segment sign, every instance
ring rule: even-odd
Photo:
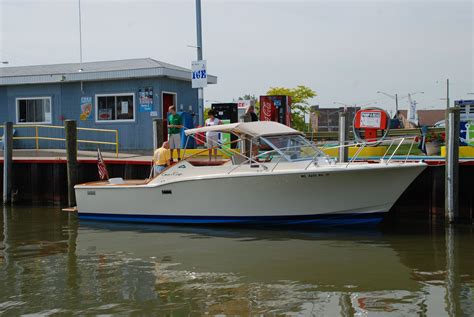
[[[460,122],[460,145],[463,146],[474,146],[474,121],[472,121],[462,122],[464,121]]]
[[[127,114],[128,112],[128,101],[122,101],[121,104],[121,114]]]
[[[152,111],[153,103],[153,87],[146,87],[144,88],[139,88],[139,94],[138,92],[139,102],[139,106],[140,112],[148,112]]]
[[[87,121],[92,120],[92,97],[81,97],[80,105],[81,109],[80,120],[83,121]]]
[[[238,109],[242,109],[246,110],[251,104],[251,100],[238,100],[236,101],[238,108]]]
[[[273,117],[273,111],[274,113],[272,102],[270,98],[266,97],[265,98],[261,98],[260,112],[261,114],[261,121],[272,121]]]
[[[206,63],[205,59],[200,61],[193,61],[192,64],[192,88],[202,88],[207,86],[207,76]]]
[[[360,128],[375,128],[377,129],[381,127],[381,112],[375,111],[373,112],[369,111],[365,111],[360,113]]]
[[[111,120],[112,118],[112,109],[108,108],[104,109],[100,109],[98,115],[99,120]]]
[[[455,100],[455,105],[460,107],[460,116],[461,121],[474,121],[474,100]]]

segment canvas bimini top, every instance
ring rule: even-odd
[[[229,133],[233,133],[237,135],[244,134],[254,137],[277,135],[287,135],[302,134],[302,133],[285,125],[276,122],[270,121],[259,121],[257,122],[243,122],[228,124],[202,127],[193,129],[189,129],[185,131],[185,135],[190,135],[198,133],[202,133],[210,131],[216,132]]]

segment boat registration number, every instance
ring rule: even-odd
[[[328,176],[331,174],[327,173],[313,173],[311,174],[301,174],[300,177],[303,178],[308,178],[319,177]]]

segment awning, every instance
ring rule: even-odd
[[[243,134],[249,135],[253,137],[276,135],[303,134],[302,133],[287,126],[276,122],[270,121],[260,121],[256,122],[243,122],[228,124],[221,125],[209,126],[186,130],[185,133],[186,135],[190,135],[198,133],[204,133],[209,131],[227,133],[233,133],[238,135]]]

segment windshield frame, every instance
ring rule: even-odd
[[[283,158],[289,162],[295,162],[313,160],[317,157],[327,157],[327,155],[312,143],[308,141],[305,137],[300,134],[287,134],[283,135],[274,135],[265,137],[260,135],[260,139],[269,146]],[[307,156],[295,159],[284,153],[284,149],[295,148],[299,148],[301,152],[301,147],[310,147],[314,152],[314,156]],[[300,145],[289,147],[285,147],[279,148],[270,140],[274,138],[288,139],[288,141],[295,138],[300,142]]]

